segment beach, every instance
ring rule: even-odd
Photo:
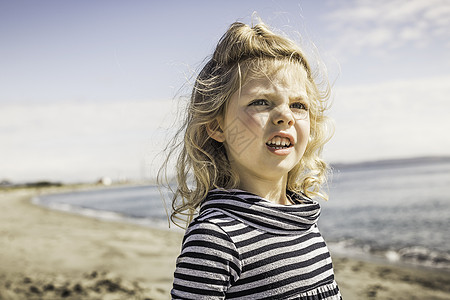
[[[32,204],[30,198],[43,193],[66,191],[67,187],[60,188],[18,189],[0,191],[0,299],[169,299],[176,258],[180,250],[182,231],[156,229],[127,223],[102,221],[74,214],[55,211]],[[450,299],[450,273],[431,269],[386,264],[381,262],[365,261],[340,256],[333,258],[337,280],[344,299]]]

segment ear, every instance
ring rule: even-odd
[[[210,137],[218,142],[224,142],[225,140],[225,135],[221,127],[220,122],[218,119],[213,120],[213,121],[206,125],[206,129],[208,134]]]

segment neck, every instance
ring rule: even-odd
[[[243,179],[240,180],[239,188],[246,191],[257,195],[270,201],[274,203],[286,205],[292,204],[288,199],[286,193],[287,179],[287,175],[277,180],[270,180],[257,178],[253,178],[250,181]]]

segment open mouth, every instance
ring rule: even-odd
[[[293,145],[290,140],[289,138],[276,136],[270,140],[266,143],[266,145],[276,150],[282,149],[286,149],[292,147]]]

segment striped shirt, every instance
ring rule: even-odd
[[[209,192],[201,206],[199,215],[190,225],[185,234],[181,253],[177,260],[171,299],[298,299],[302,300],[325,299],[341,299],[339,289],[334,279],[332,264],[329,252],[317,226],[320,209],[319,203],[289,191],[289,195],[297,204],[288,206],[273,203],[256,195],[239,190],[216,190]]]

